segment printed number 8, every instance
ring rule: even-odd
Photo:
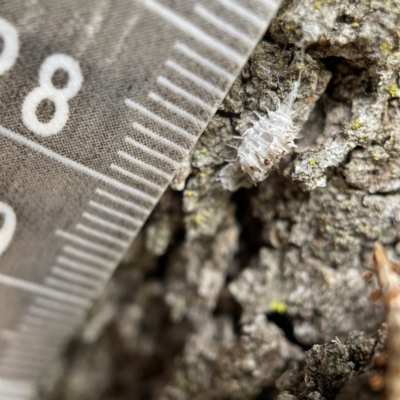
[[[29,93],[25,99],[22,106],[22,118],[25,126],[36,134],[41,136],[46,137],[59,133],[65,125],[69,116],[69,110],[68,101],[76,95],[80,89],[83,81],[83,77],[78,62],[69,56],[62,54],[55,54],[46,58],[39,69],[39,86]],[[4,45],[0,57],[0,76],[12,68],[19,54],[19,44],[18,33],[15,27],[7,21],[0,17],[0,36],[3,40]],[[37,108],[42,101],[46,99],[52,101],[55,107],[55,112],[51,120],[45,123],[39,121],[36,114]],[[66,87],[58,89],[52,84],[52,78],[55,72],[60,69],[68,73],[68,82]]]
[[[62,54],[55,54],[46,58],[39,69],[39,86],[29,93],[25,99],[22,108],[22,115],[23,121],[26,127],[35,133],[41,136],[46,137],[56,134],[62,130],[68,120],[69,114],[69,110],[68,101],[77,94],[81,87],[83,81],[83,77],[78,62],[66,55]],[[53,101],[55,108],[55,112],[52,119],[45,123],[38,120],[36,113],[37,108],[42,101],[47,99]],[[52,82],[52,78],[55,72],[60,69],[66,71],[69,79],[66,87],[59,89],[55,87]]]

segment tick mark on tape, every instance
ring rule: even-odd
[[[118,155],[122,158],[128,161],[132,164],[135,165],[141,169],[145,171],[147,171],[159,176],[160,177],[169,181],[173,176],[173,174],[169,174],[165,172],[161,169],[153,166],[142,161],[123,151],[118,151]]]
[[[97,265],[111,270],[114,266],[114,263],[101,257],[92,254],[69,245],[67,245],[63,247],[63,251],[68,254],[73,256],[79,259],[85,260]]]
[[[122,198],[113,194],[110,193],[104,190],[97,188],[95,192],[100,196],[101,196],[110,200],[118,204],[138,212],[144,214],[144,218],[143,219],[145,218],[150,209]],[[125,139],[128,141],[129,137]]]
[[[62,280],[51,277],[46,277],[45,280],[46,285],[47,285],[63,290],[67,292],[75,293],[83,297],[83,298],[92,299],[92,300],[96,297],[97,293],[97,290],[91,290],[86,287],[76,284],[72,284],[68,282],[66,282]]]
[[[57,320],[63,320],[74,323],[80,318],[84,316],[84,313],[77,314],[73,315],[70,314],[54,310],[49,310],[35,305],[31,305],[29,308],[29,313],[34,316],[42,317]]]
[[[107,256],[118,258],[122,254],[109,248],[94,242],[83,238],[78,235],[73,234],[60,230],[56,230],[55,235],[61,237],[66,240],[70,241],[88,249],[96,251],[103,254]]]
[[[96,209],[105,213],[113,217],[115,217],[121,220],[129,223],[136,226],[137,224],[141,224],[143,222],[123,212],[119,211],[116,210],[110,207],[104,206],[103,204],[93,201],[89,201],[89,205]]]
[[[235,13],[242,18],[245,19],[251,24],[255,26],[260,30],[265,28],[265,23],[266,22],[261,19],[249,9],[238,4],[234,1],[230,0],[216,0],[226,8]]]
[[[160,185],[140,176],[137,174],[131,171],[129,171],[123,168],[118,165],[113,163],[110,166],[111,169],[119,173],[124,176],[129,178],[142,184],[153,190],[157,193],[157,196],[161,194],[163,190],[164,186],[165,185]]]
[[[185,90],[179,86],[173,83],[168,79],[162,76],[158,76],[156,81],[160,86],[164,86],[172,92],[179,95],[194,104],[201,107],[206,110],[210,112],[214,111],[213,110],[213,107],[198,97],[189,92]]]
[[[183,129],[172,123],[160,117],[143,106],[137,103],[130,99],[126,99],[125,104],[129,107],[139,112],[155,122],[166,127],[167,127],[176,133],[188,140],[192,143],[195,139],[194,135],[191,134]]]
[[[161,96],[154,92],[149,92],[149,98],[160,104],[164,107],[170,111],[191,122],[197,126],[202,126],[205,122],[200,120],[198,118],[172,103],[166,100]]]
[[[224,92],[204,79],[195,74],[182,66],[173,60],[170,59],[165,62],[166,66],[176,71],[180,76],[186,78],[199,87],[211,93],[216,95],[221,98],[224,96]]]
[[[237,66],[242,66],[244,56],[239,53],[234,49],[205,32],[200,28],[198,26],[182,17],[161,4],[153,0],[142,0],[145,7],[157,14],[173,25],[187,34],[204,45],[215,51],[217,53],[222,55]]]
[[[35,380],[38,374],[39,369],[34,369],[30,368],[27,366],[22,367],[20,366],[15,366],[1,365],[0,368],[0,374],[12,375],[16,375],[20,376],[22,375],[27,379]],[[21,395],[21,397],[8,397],[4,397],[4,400],[27,400],[27,398],[26,397]],[[4,393],[4,390],[1,390],[0,393]],[[6,391],[6,396],[10,393]]]
[[[119,232],[128,236],[133,236],[135,232],[135,231],[127,229],[118,225],[108,221],[96,215],[86,212],[82,213],[83,218],[84,218],[92,222],[93,223],[117,232]]]
[[[49,352],[35,352],[22,348],[23,349],[19,348],[18,349],[14,348],[8,348],[6,351],[6,357],[14,357],[18,358],[19,357],[23,358],[27,358],[29,359],[30,357],[38,359],[43,359],[48,360],[49,356]]]
[[[10,366],[27,366],[31,368],[37,368],[43,366],[43,364],[47,363],[47,360],[40,360],[24,359],[13,357],[4,357],[3,360],[4,363]]]
[[[85,274],[97,277],[100,279],[106,280],[109,276],[109,274],[94,267],[84,263],[78,262],[74,260],[64,256],[58,256],[56,259],[57,264],[61,265],[68,268],[72,270],[81,272]]]
[[[181,156],[183,159],[183,154],[186,149],[178,144],[173,142],[172,141],[165,138],[154,132],[140,124],[136,122],[135,121],[132,125],[134,129],[135,129],[154,140],[158,142],[162,145],[166,146],[178,152]],[[130,143],[134,142],[134,139],[130,137],[126,137],[130,139]]]
[[[129,242],[128,241],[124,241],[119,239],[114,236],[101,232],[98,230],[93,229],[85,225],[79,223],[79,224],[76,225],[76,229],[87,234],[88,235],[95,237],[112,244],[121,247],[125,249],[127,246]]]
[[[67,304],[53,300],[50,300],[46,298],[42,297],[36,297],[34,300],[34,304],[43,307],[47,309],[57,311],[55,312],[60,312],[73,315],[79,315],[83,316],[85,312],[85,311],[80,308],[75,307],[69,304]]]
[[[183,43],[178,41],[172,46],[175,48],[187,57],[198,63],[200,65],[206,68],[216,75],[220,76],[226,80],[233,81],[235,78],[235,76],[231,74],[225,69],[216,64],[216,63],[201,55]]]
[[[51,273],[55,276],[62,279],[75,283],[84,285],[97,290],[102,282],[96,279],[74,272],[72,272],[58,266],[53,266],[51,269]]]
[[[248,47],[251,48],[255,42],[243,32],[242,32],[232,25],[222,19],[218,17],[213,13],[202,5],[197,3],[194,8],[196,13],[206,20],[208,22],[213,25],[218,29],[229,35],[233,38],[239,40]]]
[[[8,275],[0,274],[0,284],[8,287],[13,288],[20,289],[28,292],[46,296],[65,302],[83,306],[85,307],[89,307],[91,303],[87,300],[67,293],[49,288],[43,285],[38,284],[9,276]]]

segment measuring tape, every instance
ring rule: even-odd
[[[279,0],[188,0],[179,2],[170,0],[31,0],[2,0],[0,11],[0,212],[0,400],[30,399],[35,393],[35,383],[43,374],[62,343],[84,317],[176,172],[213,115],[278,9]]]

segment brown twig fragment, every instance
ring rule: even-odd
[[[376,272],[379,286],[383,303],[387,313],[388,339],[388,355],[386,377],[385,381],[386,391],[386,396],[387,400],[400,400],[400,277],[398,274],[400,267],[389,260],[382,245],[377,241],[374,246],[374,252]]]

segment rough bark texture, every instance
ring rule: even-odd
[[[369,299],[370,286],[362,276],[372,265],[372,244],[379,239],[392,259],[400,260],[400,108],[398,87],[400,6],[396,0],[295,0],[286,2],[203,135],[162,199],[83,327],[51,369],[42,386],[41,400],[156,400],[349,399],[370,400],[383,399],[378,376],[384,368],[383,356],[386,343],[383,308]],[[300,87],[294,107],[297,111],[295,123],[303,125],[298,151],[287,156],[267,179],[256,187],[231,193],[223,189],[218,179],[220,169],[236,156],[233,136],[243,133],[242,124],[254,110],[263,115],[285,101],[302,70]],[[300,49],[306,50],[303,62]]]

